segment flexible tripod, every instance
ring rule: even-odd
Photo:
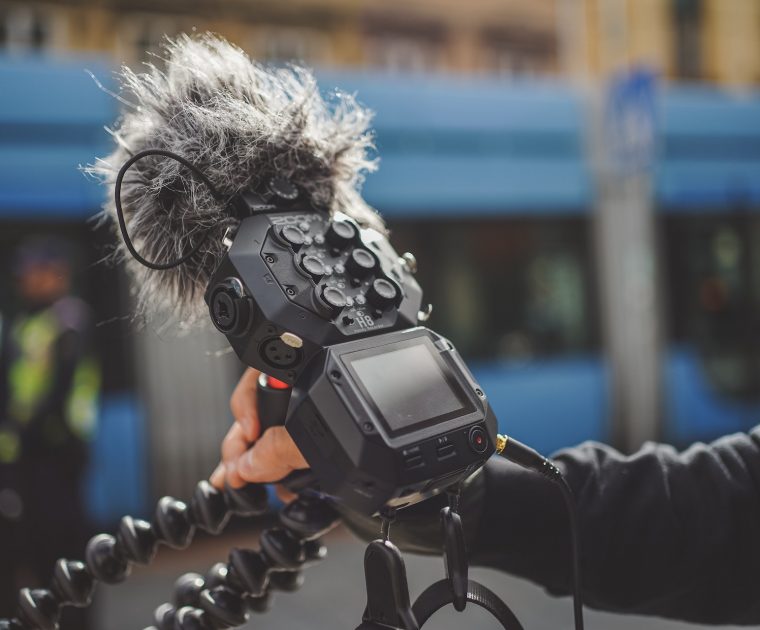
[[[261,516],[269,510],[266,487],[259,485],[249,485],[240,490],[218,491],[205,481],[200,481],[189,504],[171,497],[159,499],[153,519],[149,522],[126,516],[122,519],[116,535],[98,534],[87,545],[84,562],[60,559],[56,564],[50,589],[22,589],[19,593],[17,617],[0,621],[1,630],[57,630],[62,606],[84,607],[90,605],[96,581],[112,584],[123,582],[129,575],[132,563],[147,564],[153,559],[160,543],[179,550],[188,547],[198,527],[211,534],[219,534],[233,514],[241,516]],[[243,625],[252,611],[263,612],[267,609],[271,590],[294,591],[302,584],[301,569],[325,557],[326,549],[317,539],[338,523],[338,515],[326,500],[302,496],[279,512],[280,526],[262,531],[259,550],[232,549],[227,563],[216,564],[205,579],[196,574],[186,574],[177,581],[174,604],[163,604],[156,609],[153,630],[213,630]]]
[[[144,630],[212,630],[242,626],[253,613],[264,613],[270,608],[272,591],[296,591],[303,583],[302,569],[326,557],[327,550],[318,539],[338,523],[339,516],[327,500],[303,494],[279,512],[279,526],[262,531],[259,550],[232,549],[227,562],[214,565],[205,577],[190,572],[177,579],[173,602],[156,607],[153,624]],[[266,489],[258,484],[221,492],[202,480],[197,486],[189,505],[169,496],[159,500],[152,523],[124,516],[115,536],[98,533],[87,545],[84,561],[58,560],[50,589],[21,589],[17,617],[0,621],[0,630],[57,630],[62,606],[86,607],[91,603],[96,581],[114,585],[127,579],[132,564],[148,564],[154,557],[160,543],[175,549],[186,549],[198,528],[212,534],[220,533],[232,515],[259,516],[269,511]],[[456,511],[457,495],[452,493],[449,507],[441,509],[441,522],[444,533],[447,578],[428,587],[411,607],[405,567],[400,552],[389,538],[393,513],[383,514],[381,538],[368,544],[364,561],[368,603],[358,630],[418,630],[434,612],[450,603],[461,612],[468,601],[485,608],[498,619],[506,630],[523,630],[513,613],[495,594],[467,577],[468,568],[461,519]]]
[[[219,491],[203,480],[197,486],[189,505],[170,496],[160,499],[151,523],[125,515],[115,536],[99,533],[88,542],[84,561],[58,560],[50,589],[21,589],[17,617],[0,621],[0,630],[57,630],[62,606],[88,607],[97,581],[109,584],[121,583],[129,576],[132,564],[149,564],[161,544],[177,549],[187,548],[198,528],[212,534],[220,533],[232,515],[259,516],[269,511],[265,486],[251,484],[242,489]],[[242,626],[252,614],[268,611],[272,591],[296,591],[302,583],[302,569],[326,557],[326,549],[318,539],[338,523],[339,517],[329,501],[306,493],[279,511],[279,526],[262,531],[259,550],[232,549],[227,562],[214,565],[205,577],[195,573],[184,574],[176,582],[173,602],[160,605],[154,612],[154,624],[144,630],[213,630]],[[450,506],[440,511],[444,534],[447,577],[425,590],[411,607],[404,563],[398,548],[388,540],[393,513],[383,514],[381,538],[369,543],[365,555],[365,573],[368,597],[362,622],[357,630],[418,630],[436,610],[452,602],[461,612],[468,601],[488,609],[507,630],[523,630],[513,613],[491,591],[469,579],[461,520],[456,510],[457,494],[451,493]]]

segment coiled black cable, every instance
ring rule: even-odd
[[[224,202],[222,196],[209,179],[196,165],[180,155],[164,149],[148,149],[136,153],[123,164],[117,175],[114,191],[114,203],[119,226],[124,243],[131,255],[141,264],[148,268],[155,270],[168,270],[183,264],[198,253],[207,240],[211,232],[211,227],[205,230],[200,240],[191,250],[175,260],[164,263],[149,261],[142,256],[135,248],[128,233],[121,200],[121,189],[124,176],[131,166],[141,159],[149,156],[156,155],[170,158],[180,163],[200,179],[209,189],[215,199],[220,202]]]

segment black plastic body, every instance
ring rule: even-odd
[[[485,463],[495,450],[496,420],[482,391],[449,341],[426,328],[418,327],[372,338],[353,341],[324,349],[308,366],[294,389],[285,426],[316,474],[323,492],[362,513],[373,514],[385,507],[400,508],[419,501],[441,491],[463,479]],[[430,340],[467,397],[471,410],[446,420],[419,426],[394,436],[361,389],[345,360],[348,355],[369,349],[380,350],[419,340]],[[470,438],[474,428],[486,435],[486,444],[475,447]]]
[[[242,220],[229,253],[214,272],[205,296],[214,323],[225,335],[239,358],[245,363],[290,384],[294,384],[307,363],[323,348],[352,339],[367,337],[415,326],[422,301],[422,292],[414,277],[402,263],[386,238],[375,230],[361,229],[348,217],[337,215],[332,219],[351,224],[356,229],[356,236],[349,245],[341,249],[332,248],[325,237],[332,221],[326,213],[306,208],[256,214]],[[390,282],[398,289],[398,301],[383,309],[374,308],[368,299],[373,282],[380,279]],[[369,251],[376,261],[376,270],[361,279],[351,276],[346,260],[356,248]],[[340,290],[351,302],[336,313],[321,297],[327,287]],[[317,280],[302,268],[304,256],[319,258],[329,272]],[[282,229],[288,226],[298,227],[308,241],[296,248],[282,238]],[[283,333],[295,334],[303,344],[297,348],[288,347],[279,339]]]
[[[384,508],[401,508],[444,490],[482,465],[494,451],[496,422],[484,394],[449,341],[417,325],[423,294],[413,275],[414,265],[399,257],[383,233],[362,227],[345,215],[327,213],[290,199],[283,204],[259,204],[255,196],[241,196],[237,209],[243,217],[228,252],[212,276],[205,297],[213,321],[243,362],[294,387],[287,413],[283,414],[287,393],[270,390],[260,381],[260,415],[267,425],[285,416],[285,425],[318,478],[318,490],[360,512],[372,515]],[[425,347],[424,356],[416,355],[424,369],[413,372],[379,397],[386,406],[384,413],[365,386],[369,383],[382,390],[406,361],[392,351],[407,348]],[[377,357],[370,380],[357,374]]]

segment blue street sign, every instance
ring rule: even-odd
[[[648,170],[652,168],[657,150],[657,112],[656,104],[657,76],[650,68],[638,67],[616,76],[611,81],[607,93],[605,117],[605,141],[608,145],[614,168],[623,174]]]

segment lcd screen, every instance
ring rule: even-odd
[[[350,364],[359,380],[392,433],[402,432],[442,417],[452,415],[465,410],[464,394],[456,384],[451,383],[428,345],[423,343],[409,346],[396,350],[352,360]]]

